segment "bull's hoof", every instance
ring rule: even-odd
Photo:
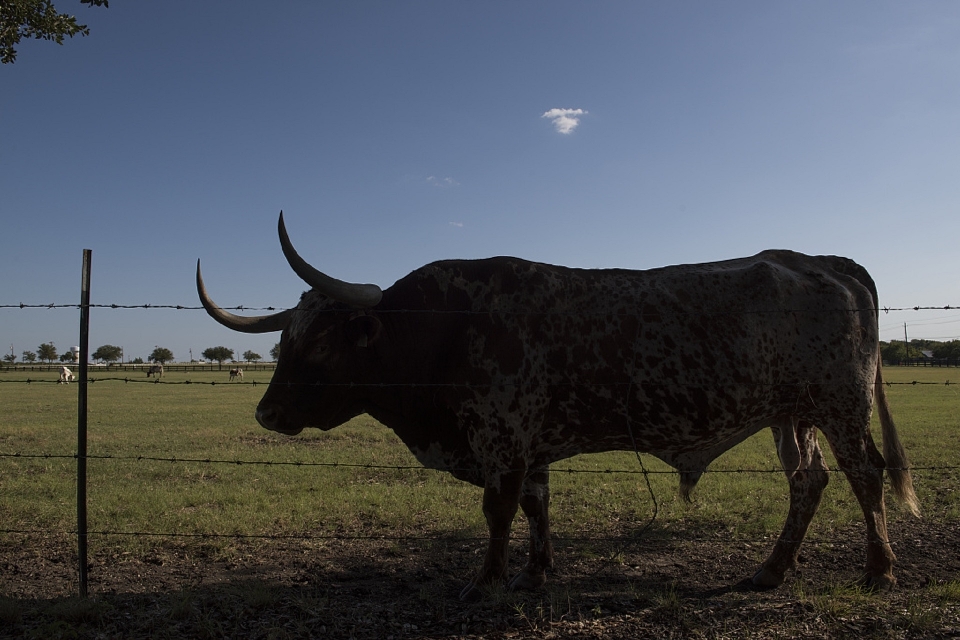
[[[466,602],[475,602],[481,600],[483,595],[480,588],[473,579],[460,591],[459,600]]]
[[[856,585],[867,591],[876,592],[884,592],[892,590],[896,586],[897,580],[891,573],[876,575],[864,574],[856,583]]]
[[[772,589],[780,586],[784,581],[784,575],[776,573],[765,567],[761,567],[751,580],[752,587],[759,589]]]
[[[546,576],[545,571],[531,572],[525,569],[510,580],[507,586],[511,590],[533,590],[542,586],[546,581]]]

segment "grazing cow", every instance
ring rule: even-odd
[[[919,515],[907,460],[884,396],[878,340],[878,299],[875,284],[864,268],[849,259],[776,250],[741,259],[639,271],[574,269],[507,258],[441,261],[418,268],[386,290],[334,280],[307,264],[292,247],[280,215],[280,244],[292,268],[310,287],[295,308],[267,316],[241,317],[222,310],[208,297],[197,265],[197,291],[208,314],[227,327],[250,334],[281,330],[281,357],[255,417],[267,429],[292,435],[309,426],[329,430],[365,412],[394,430],[424,466],[447,471],[484,489],[482,505],[491,536],[481,570],[460,594],[464,599],[506,578],[510,527],[519,507],[531,522],[528,564],[508,584],[515,589],[542,585],[553,560],[548,521],[548,475],[551,462],[584,453],[624,450],[651,453],[680,471],[681,493],[686,497],[714,458],[763,428],[770,427],[789,486],[790,506],[780,538],[751,581],[760,588],[778,586],[794,563],[829,476],[816,434],[822,431],[862,508],[866,524],[866,585],[883,589],[895,583],[884,508],[883,473],[887,471],[894,494]],[[874,402],[879,410],[884,454],[879,453],[869,430]]]
[[[58,384],[67,384],[75,379],[75,376],[69,368],[65,366],[61,366],[59,376]]]
[[[153,376],[156,378],[162,378],[164,371],[162,365],[153,365],[146,371],[146,376],[149,377]]]
[[[231,382],[237,377],[241,382],[243,379],[243,369],[239,368],[234,368],[230,369],[229,374],[229,378]]]

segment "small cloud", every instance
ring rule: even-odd
[[[460,185],[459,183],[453,179],[449,177],[441,178],[434,176],[428,176],[426,180],[427,183],[439,188],[448,188]]]
[[[589,113],[585,110],[581,109],[566,109],[554,108],[545,112],[541,117],[551,119],[558,133],[565,134],[570,134],[579,124],[580,117]]]
[[[465,223],[461,222],[456,222],[452,221],[448,223],[450,224],[448,225],[459,228],[463,228]]]

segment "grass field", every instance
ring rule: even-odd
[[[787,488],[768,432],[758,434],[718,459],[695,490],[693,505],[677,498],[677,476],[649,456],[642,456],[659,509],[654,525],[646,528],[655,510],[638,462],[632,452],[585,456],[553,464],[551,508],[559,567],[545,587],[533,592],[495,592],[477,604],[459,602],[456,593],[478,565],[486,533],[480,509],[481,491],[440,472],[422,469],[392,432],[364,416],[328,433],[310,430],[292,439],[261,429],[252,414],[271,372],[248,372],[244,384],[227,383],[227,372],[169,372],[161,384],[104,379],[113,373],[99,371],[89,389],[89,530],[95,589],[90,599],[74,598],[76,569],[76,385],[55,385],[55,373],[33,374],[0,374],[0,638],[198,637],[313,638],[701,637],[706,638],[946,638],[960,635],[960,577],[956,571],[960,506],[960,388],[960,369],[885,369],[894,417],[911,460],[924,519],[917,522],[888,496],[888,517],[895,533],[902,589],[876,598],[849,584],[862,560],[862,517],[843,475],[834,475],[808,536],[801,568],[782,588],[761,594],[739,589],[738,581],[752,574],[777,537],[787,506]],[[517,521],[513,570],[522,560],[526,525]],[[277,535],[305,537],[292,540],[267,539]]]
[[[89,527],[92,532],[233,535],[429,535],[434,532],[480,538],[486,534],[480,507],[480,490],[443,473],[423,469],[392,432],[365,416],[330,432],[307,431],[293,438],[266,431],[254,421],[253,412],[271,372],[249,372],[243,384],[228,383],[225,372],[167,373],[161,385],[103,379],[89,386]],[[0,432],[0,505],[4,529],[68,532],[76,528],[75,459],[26,455],[72,456],[76,452],[77,385],[17,382],[24,374],[0,373],[0,402],[4,408]],[[658,506],[657,526],[681,523],[688,529],[721,530],[732,536],[763,539],[778,534],[787,506],[787,487],[782,474],[766,472],[779,466],[769,432],[761,432],[717,460],[695,490],[693,505],[682,503],[676,492],[677,475],[651,456],[642,456]],[[960,369],[887,368],[888,396],[915,473],[918,494],[926,516],[956,518],[960,513],[957,464],[960,459],[960,386],[943,384],[952,377],[960,383]],[[551,508],[556,536],[628,535],[648,523],[655,509],[635,456],[629,452],[576,457],[553,465]],[[832,479],[809,536],[810,540],[863,518],[844,478],[838,474]],[[102,534],[95,543],[135,550],[163,543],[165,538]],[[237,463],[157,461],[142,458],[210,459]],[[904,513],[888,496],[892,519]],[[610,471],[614,473],[568,473],[563,471]],[[903,385],[912,381],[941,384]]]

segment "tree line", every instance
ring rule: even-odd
[[[34,351],[25,351],[21,353],[22,363],[46,362],[51,363],[58,360],[65,363],[74,363],[74,355],[70,351],[58,356],[57,350],[52,342],[42,344]],[[123,356],[123,351],[122,347],[107,344],[99,347],[90,355],[93,360],[110,364],[121,360]],[[234,361],[234,350],[223,346],[206,348],[200,355],[205,359],[222,365],[224,361]],[[157,346],[147,358],[147,362],[153,362],[161,365],[174,361],[174,353],[169,349]],[[263,359],[261,355],[248,349],[241,354],[244,362],[258,362]],[[11,348],[11,353],[4,355],[3,361],[9,364],[13,364],[18,360]],[[275,361],[279,354],[279,343],[276,343],[269,353]],[[129,364],[143,364],[144,360],[139,357],[129,360]]]
[[[53,343],[43,343],[34,351],[23,351],[21,355],[23,363],[44,362],[52,362],[58,359],[57,350]],[[2,361],[12,364],[18,359],[11,349],[11,353],[3,355]],[[59,361],[64,362],[73,362],[73,354],[68,352],[59,356]]]
[[[913,360],[925,357],[924,352],[928,352],[934,359],[943,360],[960,360],[960,340],[953,340],[944,342],[924,339],[913,339],[908,343],[901,341],[880,342],[882,361],[893,364],[907,360]]]
[[[903,361],[925,357],[923,352],[928,352],[934,359],[945,360],[960,360],[960,340],[940,341],[921,339],[913,339],[908,344],[902,341],[880,342],[882,361],[893,364]],[[53,342],[40,344],[35,351],[23,351],[22,362],[31,363],[39,361],[51,363],[57,360],[64,362],[73,362],[73,354],[69,352],[59,355]],[[200,355],[206,360],[220,364],[234,360],[234,350],[223,346],[206,348]],[[117,362],[123,355],[122,347],[107,344],[99,347],[91,354],[94,360],[109,363]],[[174,361],[173,351],[163,347],[156,347],[146,360],[160,365]],[[254,351],[248,350],[241,354],[244,362],[257,362],[262,360],[262,356]],[[280,346],[277,342],[270,351],[270,356],[275,362],[278,358]],[[11,365],[16,362],[16,357],[12,351],[1,359]],[[138,357],[128,361],[132,364],[143,364],[144,360]]]

